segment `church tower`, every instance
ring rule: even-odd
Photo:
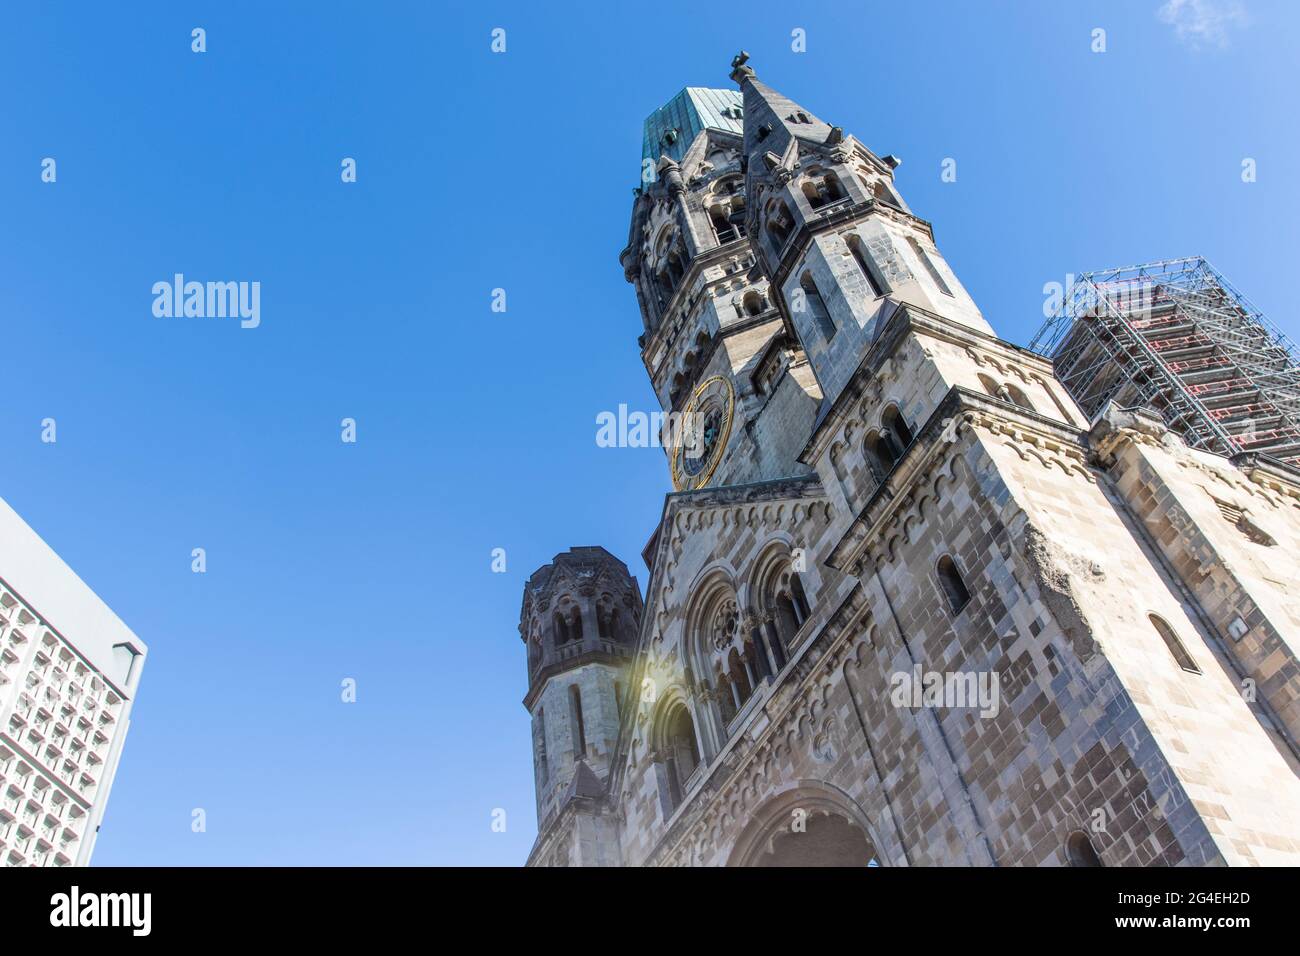
[[[742,97],[735,91],[688,87],[647,118],[644,127],[641,186],[637,187],[628,242],[620,257],[626,279],[634,285],[643,320],[642,357],[663,411],[684,417],[701,431],[687,447],[665,447],[676,491],[745,483],[811,472],[796,459],[821,397],[805,356],[782,321],[766,277],[756,261],[747,236],[749,208],[745,176]]]
[[[881,158],[840,127],[831,126],[795,102],[761,83],[742,52],[733,62],[732,78],[740,85],[744,106],[743,164],[747,197],[746,228],[763,271],[769,276],[772,299],[787,314],[826,398],[833,403],[897,305],[908,304],[989,335],[993,332],[936,247],[931,225],[913,214],[893,185],[893,171],[901,162],[891,155]]]
[[[573,548],[536,572],[526,586],[519,630],[527,646],[539,826],[530,865],[1102,865],[1291,863],[1300,858],[1300,723],[1295,680],[1300,614],[1287,599],[1300,547],[1300,471],[1256,456],[1225,458],[1189,448],[1146,411],[1107,407],[1085,416],[1043,356],[998,338],[939,250],[930,224],[913,213],[894,185],[898,164],[759,81],[743,52],[731,64],[738,92],[688,87],[647,118],[630,234],[619,260],[641,307],[641,355],[663,410],[681,416],[694,441],[666,449],[675,488],[643,553],[649,572],[644,603],[627,568],[600,547]],[[1161,345],[1198,348],[1160,325]]]
[[[537,809],[539,833],[558,845],[563,854],[578,853],[570,862],[593,866],[606,861],[581,854],[581,830],[601,830],[600,841],[588,841],[588,852],[617,838],[600,818],[599,806],[617,740],[630,660],[633,654],[642,611],[641,592],[625,564],[600,547],[577,547],[558,555],[531,576],[525,588],[519,628],[527,649],[529,689],[523,703],[531,715]]]

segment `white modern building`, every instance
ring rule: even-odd
[[[69,866],[89,863],[129,724],[130,711],[147,651],[146,646],[8,505],[0,499],[0,866]]]

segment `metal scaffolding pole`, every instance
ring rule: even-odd
[[[1192,257],[1089,273],[1077,277],[1066,291],[1061,304],[1032,340],[1029,348],[1052,359],[1058,378],[1089,416],[1096,415],[1110,400],[1124,406],[1145,406],[1159,413],[1191,446],[1229,456],[1242,452],[1260,453],[1300,467],[1300,356],[1293,343],[1203,258]]]

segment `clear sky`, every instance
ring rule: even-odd
[[[571,545],[605,544],[646,583],[640,556],[670,484],[661,451],[597,448],[595,417],[602,410],[655,408],[635,342],[642,326],[616,257],[626,240],[644,117],[686,85],[726,86],[730,57],[744,46],[760,78],[883,153],[903,157],[896,183],[998,332],[1024,344],[1042,320],[1043,285],[1075,271],[1202,253],[1293,337],[1300,133],[1294,120],[1300,6],[1195,0],[1092,3],[666,3],[647,4],[7,4],[0,21],[0,319],[4,357],[0,493],[151,648],[95,858],[96,864],[519,864],[535,836],[523,646],[516,631],[523,583],[535,568]],[[151,286],[180,272],[193,279],[261,282],[261,326],[242,330],[234,319],[154,318]],[[40,421],[57,420],[57,444],[40,442]],[[340,182],[342,158],[357,160],[357,183]],[[207,573],[191,573],[193,548],[207,549]],[[191,52],[192,28],[206,28],[207,53]],[[342,418],[357,420],[357,443],[341,442]],[[506,29],[506,53],[490,52],[492,28]],[[357,680],[357,703],[340,701],[343,679]],[[507,574],[490,570],[495,547],[507,550]],[[507,312],[490,311],[492,289],[506,289]],[[57,182],[41,182],[43,158],[57,160]],[[206,810],[207,832],[191,832],[192,809]],[[1091,53],[1093,28],[1106,30],[1106,53]],[[496,807],[508,811],[505,834],[490,829]],[[806,30],[807,52],[791,51],[793,29]],[[1241,181],[1244,158],[1256,160],[1257,182]],[[957,182],[939,178],[947,158],[956,160]]]

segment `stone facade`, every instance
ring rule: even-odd
[[[665,411],[700,413],[705,445],[668,451],[676,485],[643,556],[650,571],[644,604],[625,566],[599,548],[574,548],[537,572],[526,590],[520,631],[528,646],[540,826],[530,865],[1199,865],[1300,863],[1300,692],[1296,653],[1300,606],[1291,592],[1300,540],[1300,473],[1263,459],[1226,459],[1190,449],[1151,414],[1110,408],[1090,423],[1055,377],[1047,359],[998,339],[892,181],[897,165],[758,81],[742,54],[732,66],[741,92],[687,90],[647,122],[645,158],[658,175],[638,191],[623,267],[642,307],[642,356]],[[625,612],[616,629],[602,605]]]

